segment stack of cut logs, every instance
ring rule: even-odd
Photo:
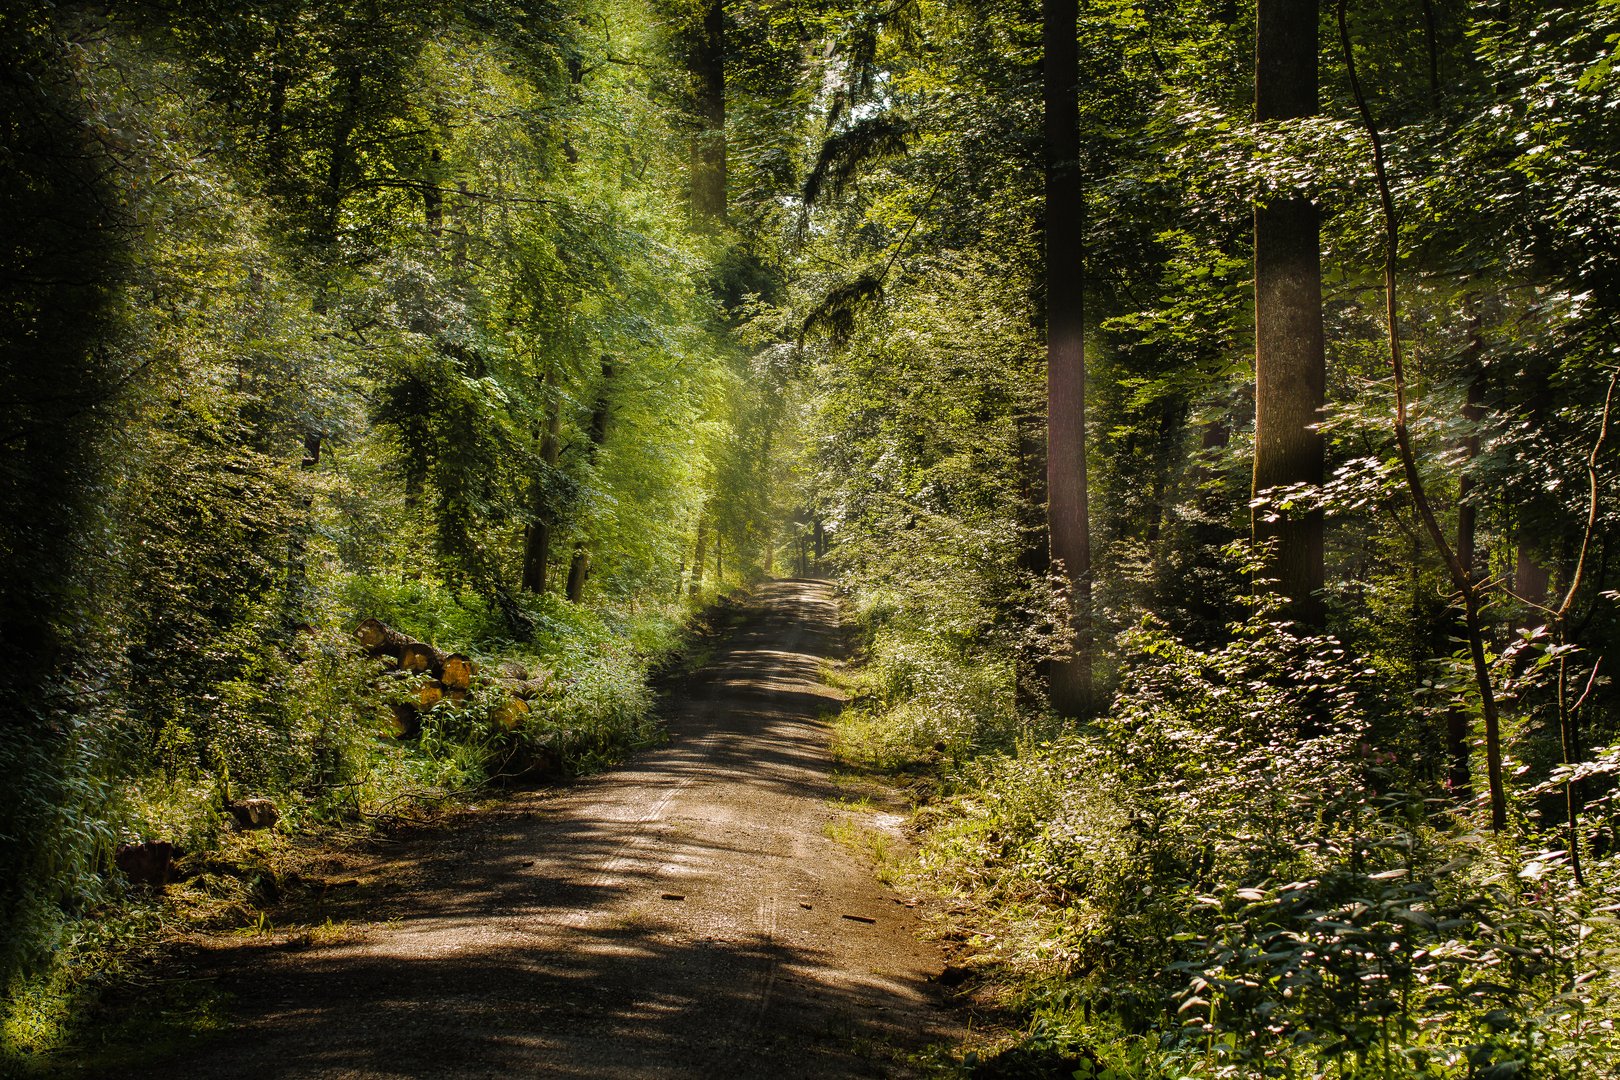
[[[397,737],[406,738],[420,730],[420,713],[446,702],[452,708],[465,704],[479,669],[477,663],[463,653],[446,653],[427,643],[417,641],[371,617],[359,624],[354,634],[370,656],[392,663],[389,670],[398,676],[425,675],[411,701],[392,704]],[[494,716],[508,731],[521,727],[529,715],[531,701],[546,695],[552,689],[552,680],[545,672],[532,672],[519,663],[509,661],[502,664],[495,682],[507,691],[507,698],[496,710]]]

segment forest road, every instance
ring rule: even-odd
[[[465,819],[462,827],[370,850],[370,864],[347,864],[365,880],[392,880],[393,886],[348,915],[357,929],[300,947],[212,943],[198,962],[235,1000],[227,1032],[151,1067],[150,1076],[199,1078],[610,1077],[840,1077],[906,1074],[905,1051],[961,1035],[928,979],[942,968],[939,951],[916,938],[917,914],[876,881],[870,863],[828,835],[851,814],[836,805],[826,722],[840,698],[820,680],[822,662],[836,648],[837,608],[827,582],[796,580],[768,583],[755,593],[746,621],[718,646],[711,662],[663,704],[670,740],[613,771],[565,786],[518,796]]]

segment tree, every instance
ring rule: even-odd
[[[1076,0],[1042,0],[1043,102],[1045,130],[1045,250],[1047,393],[1047,519],[1052,563],[1059,568],[1067,586],[1072,651],[1053,660],[1049,669],[1049,691],[1053,707],[1062,715],[1080,715],[1092,708],[1091,553],[1086,466],[1084,316],[1084,200],[1079,168],[1078,45],[1078,5]]]
[[[726,15],[722,0],[708,0],[704,7],[701,23],[691,30],[689,63],[696,86],[694,105],[700,127],[692,142],[691,159],[691,208],[694,225],[699,231],[714,232],[724,225],[727,213],[726,60]]]
[[[539,474],[531,484],[531,519],[526,527],[522,565],[522,589],[537,594],[543,594],[547,587],[552,535],[556,525],[556,476],[561,447],[562,415],[561,392],[557,384],[555,368],[547,373],[544,385],[550,400],[538,457]]]
[[[606,440],[614,367],[613,360],[604,358],[601,364],[601,381],[587,431],[586,467],[593,466],[601,447]],[[580,537],[576,541],[566,584],[566,594],[569,601],[577,603],[582,599],[586,582],[590,569],[590,554],[585,537]]]
[[[1320,485],[1324,477],[1324,444],[1316,429],[1325,400],[1325,359],[1322,308],[1318,209],[1308,198],[1292,195],[1270,199],[1254,209],[1255,379],[1255,442],[1252,496],[1258,502],[1274,489],[1291,485]],[[1318,107],[1318,6],[1298,0],[1258,0],[1255,42],[1255,113],[1260,122],[1301,119],[1315,114]],[[1319,593],[1324,583],[1323,516],[1320,508],[1297,509],[1272,501],[1257,505],[1251,520],[1254,540],[1275,544],[1267,570],[1291,617],[1308,626],[1320,626],[1323,616]]]

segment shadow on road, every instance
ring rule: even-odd
[[[364,925],[349,938],[303,949],[215,940],[198,956],[198,969],[234,997],[236,1013],[229,1031],[144,1073],[154,1077],[826,1077],[893,1074],[904,1051],[955,1033],[927,981],[939,958],[914,938],[915,918],[872,881],[872,872],[826,834],[833,815],[825,717],[839,702],[819,681],[822,663],[837,646],[836,610],[826,583],[788,580],[762,586],[748,619],[719,647],[705,671],[675,690],[664,706],[671,741],[606,774],[549,792],[523,794],[461,829],[423,833],[379,860],[376,878],[408,864],[414,884],[391,893],[369,889],[332,909]]]

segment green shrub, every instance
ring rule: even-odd
[[[855,682],[855,700],[840,718],[835,751],[846,760],[881,770],[893,770],[940,755],[961,760],[994,749],[1008,749],[1016,740],[1020,728],[1013,704],[1011,665],[994,656],[978,655],[901,622],[876,627]]]
[[[1303,637],[1255,612],[1224,646],[1194,650],[1150,622],[1124,635],[1122,688],[1110,714],[1066,737],[1014,755],[990,757],[965,771],[961,793],[936,811],[915,872],[939,891],[974,901],[995,929],[991,955],[1023,980],[1022,1002],[1046,1044],[1093,1049],[1120,1076],[1257,1076],[1474,1077],[1611,1075],[1619,1047],[1605,1015],[1617,942],[1613,919],[1572,877],[1557,849],[1521,855],[1512,840],[1446,828],[1403,790],[1401,765],[1364,740],[1368,714],[1389,704],[1372,670],[1328,638]]]

